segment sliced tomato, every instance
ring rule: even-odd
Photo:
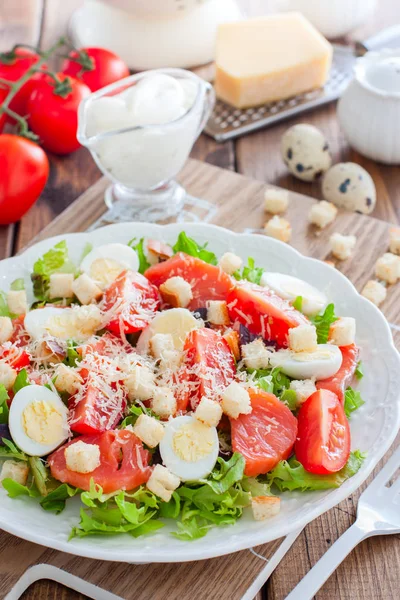
[[[131,432],[127,430],[115,430],[92,436],[81,436],[62,446],[47,458],[52,476],[59,481],[66,483],[87,491],[90,489],[90,481],[93,477],[94,482],[102,487],[104,493],[108,494],[120,490],[131,490],[143,484],[149,479],[151,472],[149,465],[150,453],[144,449],[140,440]],[[97,444],[100,449],[100,466],[90,473],[79,473],[69,470],[66,465],[65,449],[79,441],[89,444]]]
[[[122,333],[129,334],[142,330],[152,321],[160,305],[160,300],[158,291],[156,287],[150,283],[148,279],[139,273],[128,270],[121,273],[113,283],[105,290],[103,302],[103,311],[109,311],[115,306],[116,310],[106,328],[117,335]]]
[[[171,277],[179,276],[191,284],[192,290],[193,298],[188,307],[191,311],[198,308],[205,307],[208,300],[225,300],[233,284],[231,279],[220,267],[209,264],[200,259],[188,255],[184,253],[178,253],[168,260],[152,266],[145,273],[145,275],[151,283],[158,287]]]
[[[189,400],[194,410],[203,396],[216,397],[233,381],[236,373],[236,368],[234,359],[227,341],[211,329],[202,328],[191,331],[188,335],[184,347],[185,359],[183,364],[176,374],[181,385],[177,385],[177,399],[178,411],[186,410]],[[187,382],[186,387],[183,382]]]
[[[359,348],[354,344],[351,345],[340,347],[343,359],[342,364],[340,368],[335,375],[327,379],[321,380],[316,382],[317,389],[322,389],[329,390],[335,394],[336,394],[340,401],[344,402],[344,395],[346,388],[350,385],[357,367],[359,356]]]
[[[336,394],[328,390],[319,390],[311,395],[301,407],[298,416],[298,434],[295,446],[296,457],[306,470],[315,474],[327,474],[334,473],[342,469],[348,461],[350,450],[350,428],[342,404]]]
[[[29,341],[29,337],[24,328],[24,316],[20,316],[12,320],[14,329],[10,341],[12,345],[9,348],[7,344],[0,347],[0,358],[5,360],[11,367],[18,371],[30,365],[31,358],[29,354],[25,349],[25,348]]]
[[[247,327],[251,333],[262,336],[266,341],[275,341],[279,346],[286,347],[288,342],[287,338],[289,329],[309,322],[305,316],[290,305],[288,301],[281,298],[272,291],[256,284],[246,283],[237,284],[230,292],[227,299],[229,314],[232,321],[236,321]]]
[[[234,452],[240,452],[246,460],[245,475],[254,477],[269,472],[282,460],[288,458],[292,451],[296,439],[297,429],[297,420],[286,405],[284,404],[274,395],[258,389],[249,389],[252,408],[251,414],[242,414],[236,419],[230,419],[231,429],[232,448]]]

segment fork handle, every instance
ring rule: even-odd
[[[372,534],[361,529],[356,522],[339,538],[306,575],[286,598],[286,600],[311,600],[330,576],[342,562],[345,558],[360,542]]]

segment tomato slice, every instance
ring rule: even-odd
[[[281,402],[276,396],[261,390],[252,388],[248,390],[250,395],[252,410],[251,414],[242,414],[236,419],[230,419],[231,429],[232,448],[234,452],[240,452],[246,460],[245,475],[254,477],[268,472],[274,468],[280,460],[288,458],[291,453],[296,439],[297,429],[297,420],[286,405]]]
[[[103,310],[107,311],[115,308],[115,312],[106,327],[110,331],[118,335],[122,332],[125,334],[133,333],[142,330],[151,322],[160,306],[160,300],[157,288],[153,285],[142,274],[127,270],[121,273],[113,283],[105,290],[103,302]]]
[[[322,380],[316,382],[317,389],[322,389],[329,390],[335,394],[336,394],[340,401],[344,402],[344,394],[346,389],[350,384],[353,378],[359,359],[359,348],[354,344],[351,345],[340,347],[343,359],[342,364],[338,372],[330,378]]]
[[[334,473],[342,469],[346,464],[350,454],[350,428],[342,404],[336,395],[328,390],[319,390],[311,395],[301,407],[298,416],[298,434],[295,446],[296,457],[306,470],[315,474],[327,474]]]
[[[216,397],[233,381],[236,373],[236,368],[234,359],[227,341],[213,330],[206,328],[192,330],[187,336],[184,348],[185,356],[184,363],[177,373],[177,378],[181,385],[177,385],[177,404],[178,411],[186,410],[189,400],[193,411],[203,396]]]
[[[48,457],[48,461],[52,476],[59,481],[72,485],[89,492],[91,479],[103,488],[103,492],[107,494],[120,490],[131,490],[146,482],[150,478],[151,470],[149,466],[150,453],[144,449],[140,440],[129,430],[113,430],[93,436],[84,435],[76,438],[58,449]],[[97,444],[100,449],[100,466],[91,473],[83,474],[69,470],[66,465],[65,454],[65,448],[76,443],[78,440],[90,444]]]
[[[225,300],[233,284],[231,279],[220,267],[209,264],[200,259],[182,253],[178,253],[168,260],[150,267],[145,273],[145,275],[151,283],[158,287],[171,277],[178,276],[189,282],[192,288],[193,298],[188,308],[195,311],[198,308],[205,307],[208,300]]]
[[[290,305],[288,301],[281,298],[272,291],[256,284],[246,283],[237,284],[229,293],[227,300],[229,314],[231,321],[237,321],[248,328],[251,333],[262,336],[266,341],[275,341],[280,346],[285,347],[288,343],[287,338],[289,329],[309,322],[305,316]]]

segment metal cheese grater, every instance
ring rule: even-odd
[[[214,110],[205,128],[205,132],[219,142],[223,142],[271,125],[336,100],[341,96],[353,76],[353,68],[357,59],[368,51],[386,48],[399,48],[400,54],[400,25],[396,25],[383,31],[362,43],[357,43],[354,49],[350,47],[341,45],[333,45],[334,49],[332,67],[329,79],[324,87],[292,98],[270,103],[254,108],[238,109],[225,103],[221,100],[217,100]]]

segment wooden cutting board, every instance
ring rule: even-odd
[[[194,598],[201,600],[240,600],[278,547],[281,540],[254,548],[255,552],[244,551],[216,559],[186,564],[133,565],[96,561],[73,556],[29,543],[3,532],[0,536],[0,595],[2,599],[27,568],[35,564],[44,563],[55,565],[127,599],[144,600],[190,600]],[[307,214],[314,200],[292,192],[287,216],[293,227],[292,245],[303,253],[324,260],[329,258],[329,236],[334,231],[358,236],[357,247],[353,257],[337,266],[360,290],[368,279],[372,277],[375,260],[388,248],[388,224],[369,217],[351,213],[341,213],[334,224],[321,233],[307,225]],[[260,229],[267,218],[263,210],[263,195],[266,184],[190,159],[181,174],[180,181],[192,196],[206,199],[216,205],[217,211],[211,222],[241,232],[244,228]],[[39,234],[31,243],[55,235],[88,229],[105,211],[103,196],[108,183],[102,178]],[[399,545],[387,537],[387,555],[376,553],[366,569],[376,569],[376,581],[379,582],[379,573],[395,571],[394,566],[400,563]],[[400,283],[390,289],[382,310],[392,325],[396,342],[400,348]],[[353,519],[345,508],[346,502],[319,519],[328,523],[330,544],[348,527]],[[317,536],[312,554],[315,561],[327,548]],[[294,559],[291,569],[296,575],[295,582],[302,576],[301,568]],[[371,589],[371,598],[382,597],[377,590]],[[392,574],[394,586],[398,585],[398,571]],[[332,597],[337,596],[332,587]]]

